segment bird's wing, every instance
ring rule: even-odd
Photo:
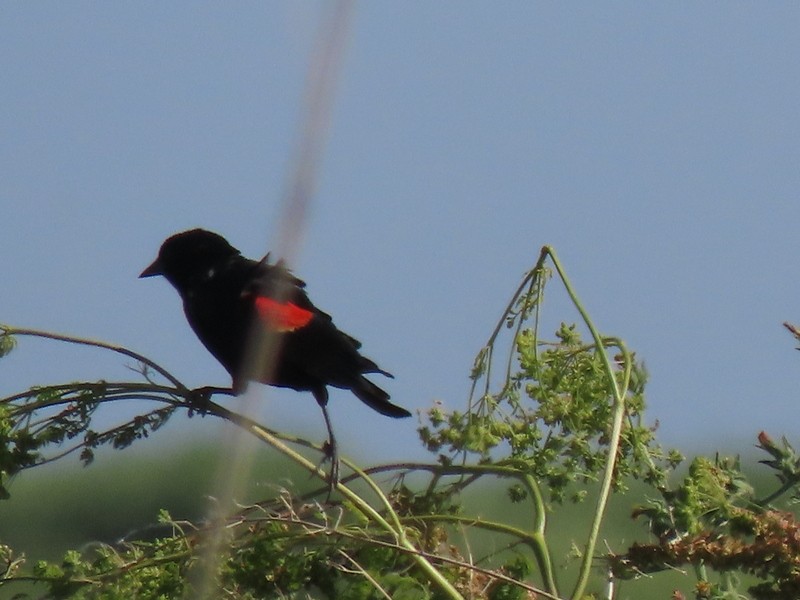
[[[332,323],[331,316],[317,308],[310,300],[305,290],[305,282],[294,275],[285,267],[282,260],[270,265],[269,254],[257,263],[253,263],[253,271],[241,295],[252,301],[258,317],[268,328],[282,333],[296,331],[305,327],[315,318]]]

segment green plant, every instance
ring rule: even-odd
[[[8,480],[18,473],[75,452],[88,465],[101,445],[122,449],[153,434],[179,411],[224,419],[313,474],[322,484],[310,493],[287,488],[248,506],[220,504],[220,512],[204,523],[177,522],[163,511],[158,520],[169,532],[155,539],[96,546],[85,553],[70,551],[60,564],[38,562],[28,572],[9,547],[0,547],[0,589],[33,580],[53,598],[368,598],[433,599],[612,598],[618,582],[690,565],[697,580],[690,585],[696,598],[742,598],[740,573],[757,578],[749,588],[753,598],[793,597],[800,588],[800,534],[792,515],[774,506],[798,489],[800,461],[787,441],[777,444],[762,432],[759,446],[771,456],[764,464],[778,474],[779,488],[759,500],[734,460],[696,458],[683,479],[673,483],[682,455],[661,449],[643,415],[647,371],[620,339],[599,334],[552,249],[546,246],[514,294],[472,368],[472,391],[465,411],[447,411],[439,404],[432,406],[419,430],[421,442],[434,454],[434,461],[361,467],[343,458],[343,476],[328,499],[326,475],[306,453],[323,453],[325,449],[268,428],[211,400],[206,392],[191,390],[160,365],[132,351],[108,343],[7,326],[0,328],[0,352],[9,353],[19,337],[32,336],[91,346],[135,359],[140,364],[141,382],[81,382],[34,388],[0,398],[0,493],[8,496]],[[595,502],[583,539],[573,543],[577,563],[568,583],[560,582],[552,545],[559,533],[548,529],[549,517],[567,503]],[[611,499],[621,499],[636,480],[649,491],[647,500],[633,512],[643,527],[643,541],[622,543],[603,529]],[[524,525],[471,513],[463,499],[484,481],[502,482],[509,499],[523,510]],[[579,324],[560,323],[552,340],[540,334],[545,287],[555,275],[580,318]],[[110,402],[149,399],[157,408],[99,432],[93,429],[95,414]],[[471,551],[473,538],[481,531],[501,541],[478,559]]]

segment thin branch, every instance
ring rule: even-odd
[[[392,600],[391,596],[388,593],[372,575],[365,569],[352,557],[343,550],[339,549],[337,552],[344,558],[350,562],[353,565],[354,569],[345,572],[347,572],[360,575],[370,582],[376,591],[388,600]],[[338,566],[336,568],[344,570],[344,567]]]
[[[97,340],[72,336],[33,329],[12,327],[10,326],[0,325],[0,329],[5,335],[18,336],[29,336],[66,342],[100,348],[112,351],[129,357],[151,368],[160,374],[177,388],[185,391],[189,391],[181,382],[164,368],[150,359],[142,355],[121,346]]]

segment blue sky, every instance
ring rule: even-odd
[[[708,450],[740,441],[750,445],[760,429],[797,440],[800,357],[780,322],[800,319],[800,284],[797,274],[800,173],[800,6],[796,3],[579,3],[364,2],[357,5],[317,189],[296,268],[315,302],[364,343],[364,352],[398,377],[386,384],[395,401],[411,409],[426,409],[437,398],[453,409],[465,406],[470,365],[519,280],[545,243],[554,245],[601,332],[623,337],[650,368],[649,412],[666,444]],[[227,384],[227,375],[197,342],[183,317],[178,297],[165,281],[136,279],[169,234],[198,225],[220,232],[247,255],[260,256],[271,246],[300,125],[304,81],[322,4],[285,2],[184,2],[88,3],[4,3],[0,9],[0,202],[2,208],[0,321],[118,342],[159,361],[190,385]],[[37,383],[130,376],[120,358],[23,339],[18,350],[0,363],[3,394]],[[332,395],[332,413],[344,452],[388,460],[420,456],[413,419],[397,423],[374,414],[344,392]],[[261,418],[277,427],[323,439],[322,419],[311,396],[270,390]],[[160,435],[215,436],[218,426],[195,418]],[[575,319],[556,294],[546,308],[553,318]]]

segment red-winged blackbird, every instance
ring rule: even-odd
[[[270,264],[267,256],[259,262],[245,258],[220,235],[201,229],[195,229],[173,235],[162,244],[157,259],[141,273],[140,277],[163,276],[174,286],[182,298],[185,313],[190,325],[200,340],[232,376],[234,393],[242,392],[250,380],[312,393],[322,409],[328,431],[335,478],[336,463],[335,442],[327,411],[328,385],[350,390],[364,403],[384,415],[397,418],[411,416],[408,411],[389,402],[389,394],[365,378],[364,374],[375,373],[393,377],[359,352],[360,342],[336,328],[331,317],[314,306],[304,290],[305,283],[290,273],[281,262]],[[246,365],[252,345],[257,347],[259,338],[269,339],[269,347],[277,350],[277,360],[264,359],[261,365]]]

